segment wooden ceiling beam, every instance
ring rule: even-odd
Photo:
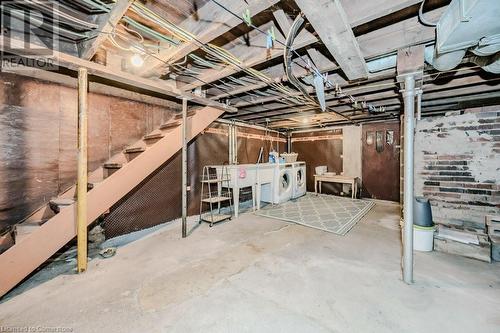
[[[416,16],[357,37],[358,42],[365,59],[369,59],[391,54],[395,52],[402,45],[406,46],[425,43],[433,41],[435,37],[435,29],[431,27],[423,26]],[[388,13],[396,8],[400,8],[396,0],[392,0],[388,2],[380,0],[372,0],[377,2],[378,5],[374,7],[370,16],[372,20],[388,15]],[[364,7],[355,1],[351,4],[350,0],[346,0],[344,5],[348,13],[357,12],[358,16],[354,15],[351,24],[353,28],[357,26],[356,22],[363,24],[364,16],[360,16],[359,9]],[[243,93],[256,89],[253,87],[242,87],[228,93],[219,93],[210,99],[219,99]],[[430,20],[437,20],[443,12],[445,8],[439,8],[426,13]],[[280,74],[273,76],[274,80],[282,80],[283,76],[283,69]],[[414,5],[414,1],[406,1],[403,3],[409,6]],[[283,64],[272,66],[278,69],[283,68]],[[307,74],[296,73],[297,78]],[[368,5],[368,2],[362,1],[364,5]],[[331,71],[335,68],[328,68],[327,71]],[[320,66],[320,71],[324,72]],[[262,87],[266,86],[264,83]]]
[[[385,13],[384,17],[399,11],[415,5],[420,4],[423,0],[372,0],[368,1],[364,0],[341,0],[345,12],[351,21],[351,26],[359,26],[378,19],[381,17],[377,12],[382,8],[384,8]]]
[[[109,13],[99,15],[96,22],[98,24],[97,35],[90,39],[83,41],[79,46],[80,52],[80,56],[82,59],[89,60],[94,56],[98,49],[105,41],[132,4],[135,0],[117,0]]]
[[[182,28],[197,36],[198,41],[204,43],[208,43],[229,31],[243,22],[214,2],[210,1],[200,8],[188,18],[179,25]],[[149,76],[157,74],[165,66],[165,62],[174,63],[182,59],[187,55],[195,51],[199,48],[198,44],[194,42],[187,42],[173,50],[160,51],[156,57],[149,58],[144,65],[144,70],[138,74],[145,76]],[[226,8],[239,15],[247,8],[253,16],[258,14],[280,1],[278,0],[257,0],[251,1],[249,5],[243,0],[217,0]],[[162,71],[162,75],[168,73],[168,69]]]
[[[441,93],[427,94],[427,98],[423,98],[422,105],[422,110],[431,107],[436,107],[442,105],[466,103],[474,103],[479,104],[483,101],[488,101],[500,98],[500,88],[494,86],[484,87],[485,88],[479,87],[471,91],[469,88],[458,91],[449,92],[445,94]],[[299,116],[313,115],[318,113],[314,111],[305,111],[303,112],[287,112],[280,115],[254,118],[246,121],[256,122],[279,121]],[[376,106],[386,106],[386,112],[402,109],[401,99],[394,98],[380,102],[372,103]],[[351,115],[351,110],[354,111],[345,105],[340,105],[335,110],[343,114],[350,115],[352,119],[355,119],[355,115]]]
[[[5,52],[10,52],[16,54],[16,50],[22,50],[21,56],[26,58],[37,59],[38,62],[44,59],[47,63],[73,70],[80,68],[87,68],[89,75],[93,75],[129,86],[140,89],[181,99],[186,98],[195,103],[220,109],[230,112],[236,112],[237,109],[208,99],[184,92],[162,81],[146,79],[133,74],[111,69],[105,66],[63,53],[53,50],[44,49],[44,55],[40,55],[41,50],[40,46],[28,45],[23,41],[15,39],[11,39],[1,35],[0,40],[0,49]],[[28,50],[34,50],[31,54]]]
[[[485,79],[477,75],[473,75],[455,79],[445,84],[441,84],[432,82],[425,83],[423,87],[424,92],[422,96],[422,101],[438,100],[444,98],[449,98],[485,92],[490,92],[500,90],[498,83],[500,83],[500,78]],[[360,102],[364,101],[369,102],[376,107],[381,106],[386,106],[401,102],[397,91],[391,91],[379,92],[376,85],[359,88],[356,92],[356,88],[349,91],[356,96],[358,92],[363,94],[359,100]],[[271,117],[278,115],[288,115],[301,112],[308,107],[291,108],[283,104],[282,107],[269,110],[247,112],[230,115],[229,118],[249,121],[262,118]],[[334,99],[326,104],[331,107],[337,107],[341,105],[351,105],[345,98],[333,97],[328,100]],[[387,99],[392,98],[392,100]]]
[[[339,0],[295,0],[295,1],[307,18],[325,45],[349,80],[368,79],[368,69],[363,55],[361,51],[346,14]]]
[[[262,34],[259,32],[254,35],[253,41],[250,47],[246,46],[236,46],[229,50],[228,51],[238,57],[241,61],[241,63],[238,67],[234,66],[228,66],[222,70],[210,69],[205,71],[200,75],[199,75],[197,80],[187,84],[180,84],[179,88],[185,91],[187,91],[224,78],[239,72],[245,69],[254,67],[273,59],[283,56],[283,47],[277,43],[275,47],[266,52],[266,40],[267,36]],[[318,40],[314,37],[297,41],[294,46],[296,50],[312,44]],[[275,31],[277,38],[284,42],[284,37],[277,31]],[[272,25],[267,24],[262,27],[258,27],[263,30]]]

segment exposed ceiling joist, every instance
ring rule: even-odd
[[[126,85],[153,92],[177,98],[186,98],[195,103],[207,106],[210,106],[230,112],[236,112],[236,109],[214,101],[188,93],[183,92],[167,83],[156,80],[145,79],[133,74],[111,69],[105,66],[63,53],[53,50],[49,51],[45,49],[47,55],[40,55],[41,47],[29,44],[22,41],[1,36],[0,39],[0,49],[6,52],[11,52],[15,54],[17,50],[23,50],[21,57],[34,58],[38,61],[45,59],[48,63],[74,70],[81,68],[87,68],[90,75],[94,75]],[[31,54],[27,50],[33,50]]]
[[[341,0],[345,12],[351,21],[351,26],[359,26],[378,19],[381,17],[378,12],[384,7],[385,16],[390,15],[396,12],[421,3],[423,0],[372,0],[368,1],[364,0]]]
[[[180,24],[180,27],[196,35],[198,40],[203,43],[208,43],[242,23],[242,21],[218,5],[214,2],[209,2]],[[152,57],[147,60],[144,65],[145,70],[138,74],[146,76],[157,74],[160,69],[165,66],[165,62],[174,63],[180,60],[190,53],[195,51],[199,48],[197,44],[193,42],[183,44],[174,50],[170,50],[160,51],[156,57]],[[256,0],[248,4],[243,0],[217,0],[226,8],[239,15],[248,8],[251,15],[256,15],[267,9],[278,2],[280,0]],[[164,74],[168,73],[168,68],[161,73]]]
[[[352,80],[364,79],[368,77],[368,70],[362,53],[355,37],[343,8],[339,0],[295,0],[298,5],[316,31],[327,48],[348,78]]]
[[[470,87],[426,93],[422,95],[423,106],[431,106],[443,104],[470,101],[476,99],[489,99],[499,97],[500,89],[497,85],[491,85],[485,84]],[[311,111],[307,108],[303,107],[292,110],[288,110],[281,112],[276,111],[272,113],[263,114],[259,113],[246,117],[242,117],[241,120],[257,122],[263,119],[269,119],[272,121],[287,119],[301,115],[313,115],[317,112]],[[375,93],[370,96],[366,96],[365,99],[375,106],[383,106],[387,108],[386,111],[390,111],[401,107],[401,99],[399,95],[389,92],[383,93]],[[345,101],[339,100],[326,103],[341,113],[345,113],[349,114],[353,110],[347,105]],[[358,109],[357,113],[360,113]]]
[[[185,91],[187,91],[203,85],[209,83],[219,80],[239,72],[244,69],[251,68],[283,55],[283,47],[278,45],[267,52],[265,47],[267,36],[257,33],[253,39],[252,45],[257,45],[254,47],[250,46],[250,47],[240,45],[228,50],[243,61],[239,67],[229,66],[222,70],[209,69],[199,75],[197,80],[187,84],[180,84],[179,87]],[[297,41],[294,45],[295,49],[300,49],[316,42],[318,40],[313,35],[312,37]],[[284,38],[280,33],[276,31],[277,39],[281,37],[281,41],[284,42]],[[269,25],[266,24],[264,28],[260,29],[265,31]]]
[[[397,51],[399,49],[410,46],[428,43],[432,43],[435,39],[435,28],[426,26],[420,23],[418,17],[411,17],[411,18],[395,23],[359,36],[357,38],[362,52],[367,59],[377,57]],[[426,18],[431,21],[437,21],[444,11],[446,7],[442,7],[426,13]]]
[[[383,78],[381,76],[375,84],[372,80],[369,85],[365,84],[360,86],[347,85],[341,85],[345,94],[358,95],[375,91],[382,89],[392,88],[396,87],[394,78],[392,78],[385,80],[379,81]],[[238,104],[235,105],[239,108],[238,114],[231,115],[231,117],[237,117],[258,112],[266,112],[279,109],[289,108],[291,107],[282,103],[277,102],[273,103],[265,104],[262,106],[251,106],[244,108]],[[327,93],[332,90],[332,88],[328,88],[327,90],[326,100],[328,101],[336,96]],[[277,101],[274,98],[273,101]]]
[[[444,77],[442,82],[431,79],[423,84],[423,99],[426,100],[465,95],[471,93],[485,92],[499,90],[498,85],[500,78],[493,77],[489,75],[485,77],[477,76],[478,70],[464,71],[467,75],[458,77],[449,81]],[[344,92],[359,97],[360,102],[364,101],[369,102],[375,106],[385,106],[400,102],[400,95],[396,88],[396,83],[394,79],[389,79],[366,85],[346,88]],[[291,115],[298,112],[301,112],[306,108],[302,107],[291,107],[281,104],[269,104],[262,108],[242,109],[236,114],[225,116],[228,118],[236,118],[249,121],[257,119],[282,115]],[[350,104],[345,98],[341,98],[334,95],[327,95],[327,105],[335,107]],[[381,101],[380,104],[373,101]],[[393,100],[386,100],[389,98],[393,98]]]
[[[284,35],[285,36],[287,36],[291,28],[292,24],[292,19],[282,10],[280,9],[273,12],[273,15],[277,22],[279,27]],[[308,31],[304,29],[297,35],[296,40],[298,42],[304,39],[313,39],[313,38],[317,39],[315,36]]]
[[[89,60],[94,56],[98,49],[105,41],[132,4],[135,0],[117,0],[109,13],[103,14],[98,17],[97,22],[98,26],[97,30],[97,34],[95,37],[82,42],[79,47],[80,49],[80,56],[82,59]]]
[[[425,43],[434,39],[435,28],[423,26],[416,17],[413,17],[358,37],[360,47],[363,52],[365,59],[376,57],[396,51],[400,45],[408,45]],[[354,28],[365,23],[368,16],[371,21],[387,15],[392,12],[414,5],[416,0],[401,2],[398,0],[373,0],[375,4],[367,17],[365,12],[358,9],[368,5],[372,6],[372,2],[360,1],[363,2],[349,0],[344,2],[344,7],[349,16],[351,27]],[[218,94],[211,99],[219,99],[228,97],[261,88],[266,86],[265,82],[254,86],[242,87],[226,93],[212,92]],[[437,20],[443,12],[444,8],[440,8],[426,13],[430,20]],[[321,72],[332,71],[338,66],[332,62],[331,65],[316,65]],[[276,80],[283,80],[283,65],[280,64],[275,66],[278,74],[271,77]],[[286,16],[278,14],[279,19],[278,22],[286,22]],[[295,73],[298,78],[308,74],[307,73]],[[308,51],[310,58],[315,56],[310,54],[311,48]]]

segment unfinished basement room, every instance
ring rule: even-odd
[[[270,332],[370,332],[423,333],[500,332],[500,0],[1,0],[0,143],[0,332]]]

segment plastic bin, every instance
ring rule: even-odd
[[[433,250],[433,245],[435,228],[434,226],[430,227],[425,227],[414,225],[413,242],[413,246],[415,251],[429,252]]]
[[[434,225],[433,223],[431,207],[428,199],[421,197],[415,197],[414,205],[413,220],[414,225],[425,227],[431,227]]]

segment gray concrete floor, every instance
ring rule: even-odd
[[[180,225],[171,225],[147,237],[118,249],[117,256],[106,260],[92,259],[87,273],[80,275],[61,275],[0,304],[0,327],[70,327],[75,332],[500,332],[500,266],[440,253],[416,253],[415,264],[415,284],[410,286],[401,282],[400,263],[400,240],[398,210],[396,206],[378,204],[344,237],[301,226],[256,216],[248,212],[235,220],[211,228],[203,224],[186,239],[180,239]]]

